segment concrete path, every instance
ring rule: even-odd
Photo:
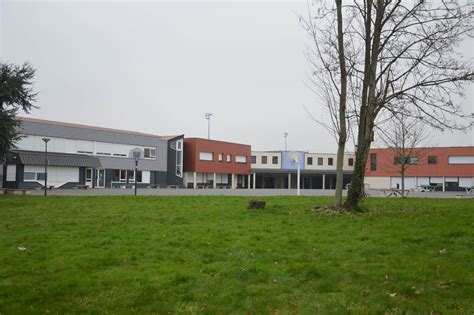
[[[157,196],[244,196],[292,196],[296,195],[296,189],[289,190],[287,189],[258,189],[254,190],[242,189],[138,189],[138,195]],[[94,196],[119,195],[134,195],[134,189],[117,189],[92,189],[88,190],[74,189],[59,189],[48,191],[48,195]],[[409,193],[409,197],[424,198],[455,198],[458,196],[465,198],[474,199],[474,193],[468,194],[465,192],[412,192]],[[334,196],[334,190],[301,190],[301,195],[306,196]],[[378,190],[369,190],[369,197],[385,197],[382,191]],[[38,191],[34,190],[31,195],[42,195],[44,191]],[[344,191],[345,196],[348,191]]]

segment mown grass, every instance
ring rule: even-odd
[[[367,199],[364,213],[333,214],[315,213],[313,207],[330,203],[332,199],[323,197],[265,197],[267,208],[263,211],[246,209],[247,197],[0,197],[0,313],[157,313],[319,313],[323,312],[378,313],[430,313],[472,313],[474,309],[474,243],[473,232],[474,204],[472,200],[386,199]]]

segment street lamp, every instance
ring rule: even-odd
[[[212,113],[205,113],[205,119],[209,120],[208,121],[208,139],[210,139],[210,119],[212,115]]]
[[[285,139],[285,151],[287,151],[287,139],[288,133],[287,132],[283,132],[285,133],[283,134]]]
[[[47,196],[47,179],[48,173],[47,166],[48,168],[47,150],[48,142],[52,139],[48,138],[42,138],[42,139],[45,143],[45,159],[44,163],[45,167],[45,171],[44,180],[45,180],[44,185],[44,196]]]

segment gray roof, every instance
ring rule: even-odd
[[[96,157],[86,155],[76,154],[71,154],[48,152],[47,157],[49,166],[79,167],[87,167],[100,168],[101,166],[100,160]],[[22,165],[44,165],[45,159],[44,152],[26,151],[16,151],[17,154],[20,160]]]

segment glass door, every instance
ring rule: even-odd
[[[85,185],[91,188],[92,188],[93,174],[93,169],[91,168],[86,168],[85,177]]]
[[[99,188],[104,188],[105,186],[105,170],[103,169],[98,169],[97,172],[97,178],[96,187]]]

